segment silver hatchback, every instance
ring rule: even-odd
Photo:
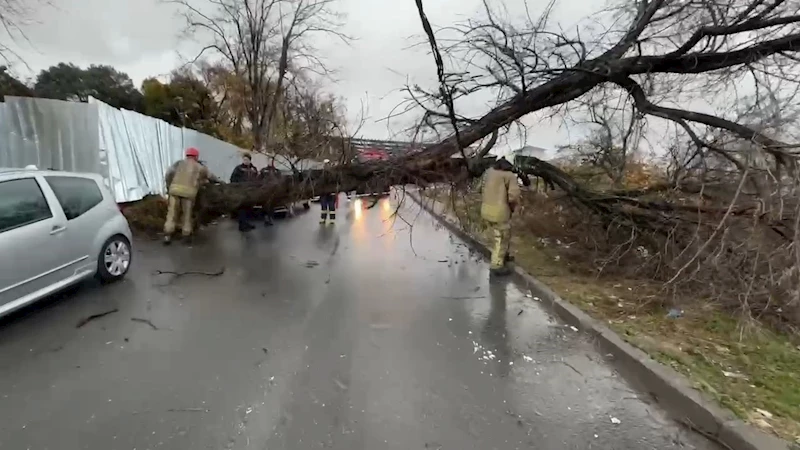
[[[120,211],[112,195],[99,175],[26,169],[0,169],[0,317],[10,312],[87,278],[94,276],[105,282],[117,281],[127,274],[132,260],[131,233],[127,220]]]

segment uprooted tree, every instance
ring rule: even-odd
[[[573,113],[601,90],[615,89],[637,112],[633,120],[656,119],[675,130],[674,138],[660,150],[670,168],[663,182],[642,189],[599,192],[586,187],[552,164],[537,160],[529,172],[560,188],[575,207],[590,213],[609,235],[627,236],[619,245],[650,247],[654,256],[646,265],[661,267],[661,277],[672,287],[710,285],[718,297],[733,297],[738,308],[793,326],[800,324],[800,209],[798,160],[791,119],[795,117],[800,45],[800,14],[796,3],[779,0],[626,0],[593,18],[594,29],[578,29],[571,34],[550,23],[555,4],[551,2],[536,20],[525,14],[522,23],[506,22],[486,3],[485,17],[452,27],[446,46],[440,47],[420,0],[416,0],[420,18],[437,66],[439,88],[429,92],[418,86],[408,90],[415,106],[424,108],[422,126],[450,135],[416,153],[368,164],[343,164],[310,177],[263,184],[213,186],[205,191],[204,210],[216,214],[240,206],[281,203],[325,190],[445,182],[480,174],[478,161],[496,141],[498,133],[532,113],[553,116]],[[487,89],[498,99],[498,105],[479,117],[467,117],[457,112],[460,100]],[[448,61],[461,61],[462,67],[447,68],[441,53],[449,54]],[[466,149],[482,141],[484,146],[467,154]],[[750,95],[731,97],[744,87]],[[457,152],[473,158],[451,159]]]

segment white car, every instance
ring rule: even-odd
[[[94,275],[106,282],[121,280],[127,273],[132,260],[131,233],[127,220],[120,211],[112,195],[99,175],[51,171],[27,169],[0,169],[0,316],[8,313]]]

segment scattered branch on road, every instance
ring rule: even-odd
[[[171,412],[202,412],[206,413],[211,411],[205,408],[176,408],[174,409],[169,409],[166,411]]]
[[[156,284],[157,287],[165,287],[170,285],[177,280],[182,277],[187,276],[199,276],[214,277],[223,275],[225,272],[225,267],[221,267],[218,271],[213,272],[197,271],[181,271],[161,270],[157,270],[152,273],[156,276],[161,275],[172,275],[166,283]]]
[[[726,450],[734,450],[731,446],[727,444],[720,439],[717,434],[708,431],[700,428],[687,418],[685,418],[677,421],[691,431],[695,432],[705,437],[709,440],[713,442]]]
[[[82,319],[76,324],[76,328],[80,328],[92,321],[103,317],[119,311],[116,307],[115,309],[110,310],[100,313],[91,315]]]
[[[225,267],[221,267],[218,271],[214,272],[196,271],[167,271],[157,270],[153,273],[156,275],[174,275],[174,278],[178,278],[184,276],[190,275],[207,276],[211,277],[224,275],[225,271]]]
[[[143,323],[148,325],[154,330],[159,330],[159,328],[158,327],[154,325],[152,321],[148,319],[139,318],[133,317],[135,318],[131,318],[131,321]]]

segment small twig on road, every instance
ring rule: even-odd
[[[82,327],[91,321],[98,319],[110,314],[120,311],[116,308],[105,312],[91,315],[82,319],[76,324],[76,328],[80,328]]]
[[[712,433],[702,429],[693,424],[693,422],[687,418],[682,419],[684,420],[678,420],[678,422],[686,427],[690,430],[695,432],[705,437],[709,440],[719,445],[727,450],[733,450],[733,448],[721,440],[719,437]]]
[[[157,270],[153,273],[156,275],[167,275],[165,274],[173,275],[177,278],[188,275],[194,275],[207,276],[211,277],[223,275],[225,271],[225,267],[221,267],[218,271],[214,272],[194,271],[167,271]]]
[[[139,318],[133,317],[135,318],[131,318],[131,321],[137,322],[144,323],[148,325],[154,330],[159,330],[159,328],[158,327],[154,325],[152,321],[148,319]]]
[[[559,363],[563,364],[570,368],[578,374],[582,376],[584,375],[573,366],[569,363],[563,360],[554,360],[551,362]]]
[[[155,270],[152,275],[173,275],[167,282],[163,283],[155,284],[156,287],[166,287],[168,286],[182,276],[193,275],[212,277],[223,275],[225,272],[225,268],[224,266],[215,272],[193,271],[181,271],[159,270]]]

